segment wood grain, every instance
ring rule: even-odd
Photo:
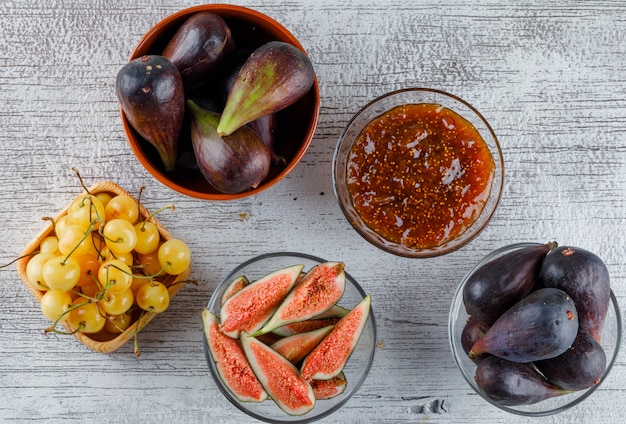
[[[144,32],[160,20],[195,1],[133,0],[118,3],[95,0],[0,1],[0,223],[0,259],[9,263],[45,225],[40,218],[58,213],[81,190],[71,167],[77,166],[88,184],[111,179],[133,194],[146,185],[143,199],[149,211],[174,202],[177,210],[159,215],[160,222],[175,236],[187,241],[193,252],[193,278],[199,282],[180,291],[169,309],[140,334],[142,356],[136,360],[129,344],[110,356],[94,353],[72,338],[42,334],[45,323],[36,301],[18,279],[14,266],[0,270],[0,421],[11,422],[247,422],[247,417],[229,404],[212,381],[204,358],[199,313],[222,277],[243,260],[270,251],[297,251],[346,262],[348,270],[372,296],[379,338],[373,369],[360,391],[339,411],[323,421],[331,423],[521,423],[529,420],[496,410],[471,391],[453,363],[447,337],[448,309],[459,280],[485,253],[511,242],[555,240],[595,251],[605,259],[619,304],[626,305],[626,51],[626,1],[556,1],[528,0],[512,3],[493,0],[462,2],[379,0],[225,1],[255,8],[281,22],[297,36],[313,60],[320,83],[322,106],[316,137],[299,166],[283,182],[250,199],[217,204],[187,198],[156,182],[138,163],[124,139],[114,88],[115,76]],[[432,87],[453,93],[474,105],[490,123],[499,138],[505,160],[505,187],[499,207],[489,226],[469,246],[443,257],[423,260],[399,258],[375,249],[357,235],[345,220],[334,197],[331,174],[334,145],[351,116],[366,103],[387,91],[413,86]],[[625,352],[621,352],[610,376],[585,403],[555,416],[538,419],[541,423],[622,422],[626,375]]]

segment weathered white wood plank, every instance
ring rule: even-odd
[[[498,411],[474,394],[455,368],[447,341],[447,313],[456,285],[473,264],[489,251],[510,242],[556,240],[598,252],[607,262],[619,302],[626,305],[626,73],[626,1],[493,1],[460,2],[386,0],[228,1],[257,9],[279,20],[301,40],[314,62],[320,82],[322,105],[317,137],[300,165],[285,181],[251,199],[219,204],[185,198],[154,181],[133,156],[123,137],[114,90],[115,76],[144,32],[164,17],[197,2],[185,1],[14,0],[0,2],[0,223],[0,259],[10,262],[44,225],[40,217],[55,214],[81,189],[70,167],[77,166],[88,183],[111,179],[133,192],[146,185],[143,199],[150,210],[174,202],[176,212],[160,214],[165,227],[188,242],[194,254],[193,275],[199,286],[187,285],[167,312],[140,334],[141,358],[135,360],[130,344],[111,356],[95,354],[70,338],[41,334],[46,325],[35,302],[10,267],[0,273],[0,421],[207,422],[216,423],[247,422],[246,417],[228,403],[211,380],[203,353],[199,313],[221,278],[239,262],[268,251],[293,250],[345,261],[349,272],[371,293],[380,337],[373,370],[357,395],[324,423],[392,422],[396,423],[522,423],[528,420]],[[473,104],[489,120],[501,142],[506,163],[505,189],[498,212],[483,233],[465,248],[441,258],[413,261],[380,252],[361,239],[344,219],[333,195],[331,165],[335,142],[353,113],[373,98],[388,91],[409,86],[425,86],[452,92]],[[623,351],[611,375],[595,395],[576,408],[538,421],[549,423],[589,422],[622,423],[626,372]]]

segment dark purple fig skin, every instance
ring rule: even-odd
[[[214,13],[206,12],[198,12],[186,20],[176,32],[163,51],[162,55],[168,59],[179,69],[186,91],[193,89],[210,81],[212,72],[216,71],[234,49],[234,42],[229,28],[223,19]]]
[[[579,331],[577,337],[571,347],[565,352],[557,357],[541,361],[534,362],[536,366],[543,375],[552,383],[564,389],[573,390],[581,390],[586,389],[600,382],[606,368],[606,355],[601,345],[589,334],[583,331]]]
[[[602,260],[594,253],[575,247],[562,246],[552,251],[544,260],[539,276],[539,282],[542,286],[559,288],[569,294],[575,302],[578,311],[580,325],[582,329],[592,335],[595,340],[600,341],[602,331],[610,300],[610,277],[606,266]]]
[[[194,151],[199,168],[209,183],[222,193],[238,193],[258,186],[268,174],[271,160],[269,151],[257,134],[248,127],[242,127],[229,136],[220,137],[216,130],[220,115],[200,108],[193,101],[188,100],[187,105],[191,115],[191,137]]]
[[[473,345],[485,334],[488,329],[489,328],[485,326],[477,320],[472,317],[469,317],[461,333],[461,343],[462,347],[466,354],[469,354]],[[483,355],[471,359],[478,360]]]
[[[269,149],[271,154],[273,164],[279,166],[284,166],[286,163],[286,158],[278,154],[274,145],[276,138],[276,132],[278,129],[276,114],[268,114],[253,121],[248,124],[260,137]]]
[[[569,393],[570,392],[550,383],[530,364],[516,363],[492,356],[488,356],[479,363],[476,370],[475,379],[478,386],[488,398],[501,405],[508,406],[529,405],[557,396]]]
[[[272,41],[262,45],[254,51],[243,65],[229,93],[224,110],[217,130],[220,135],[229,135],[238,128],[260,117],[277,112],[294,103],[307,93],[314,83],[315,73],[311,62],[306,54],[293,45],[278,41]]]
[[[116,94],[126,118],[134,129],[146,140],[156,148],[166,170],[170,171],[174,169],[176,161],[178,142],[184,120],[185,104],[183,83],[178,69],[166,58],[156,55],[144,55],[131,61],[122,67],[118,73],[116,80]]]
[[[526,363],[558,356],[567,350],[575,340],[578,330],[578,317],[574,303],[570,296],[558,289],[552,288],[545,288],[536,290],[514,305],[501,316],[473,346],[469,354],[470,358],[487,353],[515,362]]]
[[[543,245],[524,247],[501,256],[481,266],[467,281],[463,290],[463,300],[467,313],[486,326],[493,324],[501,314],[532,291],[541,267],[542,261],[548,252],[557,245],[553,241]]]

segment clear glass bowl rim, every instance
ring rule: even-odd
[[[229,402],[246,414],[261,421],[274,424],[283,423],[293,423],[302,424],[315,422],[334,413],[348,401],[360,388],[366,379],[372,366],[375,354],[375,343],[377,339],[377,327],[373,307],[370,307],[369,317],[372,333],[371,335],[374,345],[368,356],[366,367],[359,381],[348,382],[353,386],[349,395],[319,414],[310,416],[305,415],[297,417],[285,415],[284,420],[267,417],[259,414],[244,407],[241,402],[236,399],[224,385],[212,361],[204,331],[202,336],[205,354],[211,375],[219,389]],[[206,307],[213,312],[216,303],[220,300],[222,289],[235,277],[241,275],[241,271],[250,265],[263,260],[279,257],[291,257],[319,263],[328,261],[313,255],[297,252],[285,251],[266,253],[250,258],[237,266],[224,277],[216,287]],[[345,270],[346,278],[361,297],[365,297],[366,293],[360,284]],[[266,402],[272,402],[269,398]]]
[[[455,95],[442,90],[422,87],[412,87],[395,90],[381,95],[370,101],[362,107],[353,115],[344,128],[338,139],[332,161],[332,176],[334,193],[342,212],[355,231],[368,242],[382,250],[398,256],[413,258],[429,258],[444,255],[459,249],[466,245],[478,236],[486,227],[497,209],[503,192],[505,172],[504,160],[499,140],[490,124],[476,108],[466,101]],[[348,133],[355,122],[361,115],[382,101],[389,98],[412,93],[427,93],[446,98],[459,103],[470,110],[485,127],[494,144],[494,150],[498,153],[493,158],[496,163],[496,170],[501,175],[496,175],[500,182],[493,186],[491,196],[496,196],[491,208],[484,217],[480,216],[468,229],[454,240],[445,243],[443,248],[423,249],[418,250],[400,249],[388,246],[379,241],[383,238],[367,227],[365,223],[357,224],[350,215],[344,202],[349,203],[351,199],[344,199],[338,187],[345,184],[337,178],[340,151]],[[471,234],[457,244],[453,242],[463,237],[466,233]],[[481,217],[484,222],[475,227]]]
[[[455,339],[455,324],[458,312],[462,305],[462,296],[463,288],[467,280],[479,267],[506,252],[525,247],[541,245],[543,243],[521,242],[504,246],[493,251],[484,256],[462,279],[454,294],[450,309],[448,327],[449,342],[452,355],[457,366],[466,381],[473,390],[487,402],[500,409],[513,414],[530,417],[536,417],[547,416],[562,412],[570,408],[579,404],[586,399],[598,389],[604,381],[610,372],[618,356],[621,344],[622,334],[622,324],[621,315],[618,303],[613,291],[610,291],[610,300],[615,316],[617,329],[615,348],[612,356],[607,358],[606,369],[600,382],[582,392],[578,397],[567,403],[552,409],[539,411],[529,411],[519,410],[512,407],[501,405],[490,399],[477,389],[473,380],[473,376],[469,375],[465,366],[461,363],[460,356],[466,354],[462,351],[458,351]]]

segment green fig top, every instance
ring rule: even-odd
[[[313,66],[306,54],[296,47],[285,42],[273,41],[261,46],[254,51],[242,67],[229,93],[217,130],[220,135],[229,135],[242,126],[258,118],[281,110],[294,103],[307,93],[313,84],[315,77]]]

